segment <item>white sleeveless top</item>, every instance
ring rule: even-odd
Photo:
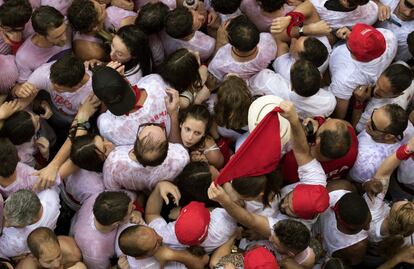
[[[324,249],[329,253],[327,254],[332,255],[335,251],[343,249],[353,245],[367,238],[368,234],[367,231],[363,230],[356,234],[352,235],[345,234],[338,230],[337,225],[335,214],[332,208],[327,208],[329,209],[320,216],[319,221],[320,228],[323,236],[323,241]],[[329,193],[330,199],[330,207],[333,207],[341,197],[351,191],[343,190],[337,190]]]

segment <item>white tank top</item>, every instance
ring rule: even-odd
[[[350,191],[344,190],[337,190],[329,193],[330,199],[330,207],[320,216],[319,221],[320,226],[323,237],[323,242],[325,250],[327,251],[329,255],[332,255],[335,251],[346,248],[355,244],[367,238],[368,236],[367,231],[363,230],[356,234],[352,235],[345,234],[338,230],[337,225],[335,214],[332,208],[340,198],[344,195]]]

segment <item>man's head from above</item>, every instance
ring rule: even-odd
[[[66,44],[68,36],[67,31],[67,24],[65,23],[64,16],[56,9],[50,6],[41,6],[33,12],[31,19],[34,31],[41,36],[47,41],[53,45],[62,47]]]
[[[139,126],[138,130],[138,134],[134,146],[133,153],[135,157],[140,164],[144,166],[157,166],[162,164],[167,157],[169,144],[168,143],[168,139],[166,131],[164,124],[156,123],[146,123]]]
[[[0,137],[0,163],[2,164],[0,167],[0,179],[4,178],[8,178],[15,174],[16,168],[19,161],[17,150],[15,146],[8,138],[4,137]]]
[[[137,17],[135,21],[135,25],[137,26],[147,34],[149,35],[160,32],[164,28],[164,24],[165,18],[169,10],[168,6],[161,2],[151,3],[153,2],[149,2],[140,8]]]
[[[62,253],[57,236],[55,234],[52,230],[46,227],[39,227],[32,231],[29,235],[27,239],[27,243],[30,250],[33,255],[39,262],[42,268],[57,269],[61,268],[62,262]]]
[[[120,224],[126,222],[134,209],[134,205],[129,197],[125,192],[119,191],[104,191],[98,195],[95,201],[93,208],[93,212],[95,220],[102,226],[110,226],[116,228]]]
[[[98,2],[94,0],[74,0],[71,5],[68,9],[67,16],[70,23],[74,30],[84,34],[92,32],[96,32],[103,29],[106,16],[106,5]]]
[[[406,111],[397,104],[389,104],[373,110],[370,119],[367,121],[365,131],[371,136],[373,140],[379,143],[388,143],[390,144],[395,143],[403,139],[403,131],[407,128],[408,122],[408,117]]]
[[[390,65],[380,76],[377,81],[374,89],[373,96],[379,98],[394,98],[399,96],[403,94],[404,90],[405,90],[411,85],[413,78],[412,72],[410,68],[403,64],[396,63]]]
[[[174,38],[178,39],[182,39],[187,38],[200,29],[204,23],[205,17],[201,15],[195,10],[184,7],[177,7],[177,8],[168,12],[165,18],[165,30],[167,34]]]
[[[395,11],[395,14],[403,21],[410,21],[414,19],[414,0],[400,0],[398,5]]]
[[[290,47],[290,52],[296,60],[300,59],[307,60],[313,63],[318,68],[324,64],[327,59],[329,54],[327,48],[321,41],[314,37],[303,36],[296,39],[292,39]]]
[[[133,257],[137,259],[141,259],[153,256],[158,250],[162,244],[163,238],[157,234],[155,230],[149,227],[142,225],[135,225],[129,227],[122,231],[120,235],[118,240],[119,246],[122,252],[126,255]]]
[[[280,212],[289,216],[298,218],[303,219],[311,219],[315,218],[318,214],[323,213],[329,206],[329,197],[328,192],[324,186],[320,185],[299,184],[282,199],[279,205]]]
[[[75,92],[82,86],[82,82],[86,74],[84,65],[82,60],[75,56],[76,55],[68,54],[61,58],[51,65],[50,70],[50,79],[53,85],[53,89],[58,93],[69,92]]]
[[[236,53],[245,53],[252,52],[257,49],[257,46],[260,40],[260,33],[256,26],[244,15],[240,15],[237,17],[231,19],[226,29],[227,30],[229,42],[232,46]]]
[[[42,214],[42,205],[39,198],[33,191],[22,189],[10,195],[5,202],[4,207],[4,218],[5,222],[4,226],[7,227],[23,228],[27,226],[35,223],[41,218]]]
[[[349,35],[346,43],[352,57],[356,60],[362,62],[369,62],[380,57],[385,52],[386,48],[386,42],[383,34],[375,28],[369,25],[358,23],[352,28],[352,31]]]
[[[318,93],[320,89],[321,85],[321,75],[317,67],[310,61],[300,59],[295,62],[291,68],[290,73],[292,89],[297,95],[304,97],[310,97]]]
[[[273,233],[269,239],[273,244],[276,249],[280,254],[289,256],[293,257],[306,249],[309,245],[311,237],[309,229],[302,223],[298,221],[289,219],[285,219],[277,222],[273,227]]]
[[[219,0],[211,0],[211,5],[214,9],[217,12],[223,14],[232,14],[237,11],[241,4],[242,0],[225,0],[227,1]]]
[[[264,12],[271,13],[276,11],[282,8],[285,3],[285,1],[277,0],[256,0],[257,3]]]
[[[337,222],[337,226],[339,230],[346,234],[356,234],[363,230],[368,230],[372,218],[371,213],[366,202],[364,198],[357,193],[349,192],[342,196],[335,205],[332,209],[335,214]]]
[[[344,121],[336,119],[327,119],[324,124],[319,127],[316,133],[315,148],[314,154],[316,159],[320,161],[336,159],[343,157],[347,154],[351,146],[352,140],[350,132],[347,125]]]
[[[5,36],[12,42],[21,42],[23,37],[22,33],[27,22],[29,21],[32,14],[32,8],[30,4],[27,0],[11,0],[6,2],[0,6],[0,29],[1,33]]]

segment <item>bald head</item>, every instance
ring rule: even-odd
[[[135,225],[129,227],[123,231],[120,235],[119,240],[119,246],[122,252],[127,255],[137,258],[142,258],[152,256],[156,251],[161,244],[162,240],[155,231],[151,228],[147,227],[143,225]]]
[[[27,243],[30,250],[33,255],[37,258],[39,258],[46,247],[50,246],[53,247],[60,247],[59,244],[58,240],[55,234],[51,229],[44,227],[39,227],[31,232],[28,237],[27,239]]]

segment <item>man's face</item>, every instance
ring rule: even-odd
[[[59,46],[62,47],[66,44],[67,38],[67,25],[68,24],[64,23],[62,25],[56,28],[48,30],[48,35],[46,36],[46,40],[51,43],[55,46]]]
[[[371,118],[367,121],[366,126],[366,132],[371,136],[373,140],[378,142],[382,142],[385,140],[385,136],[390,135],[385,129],[390,125],[390,121],[388,113],[386,112],[384,108],[380,108],[378,109],[374,109],[371,115]]]
[[[41,256],[40,254],[39,261],[40,265],[44,268],[53,269],[58,269],[62,268],[62,253],[59,244],[49,243],[44,243],[42,247]]]
[[[190,9],[191,14],[192,12],[193,20],[193,31],[198,31],[203,25],[205,21],[205,17],[204,16],[199,14],[196,10]]]
[[[17,43],[21,42],[23,37],[23,33],[24,27],[20,27],[14,28],[6,26],[0,26],[0,32],[5,42],[10,45],[13,45],[13,43]]]
[[[294,212],[293,207],[293,201],[292,203],[293,195],[293,191],[289,193],[280,201],[279,208],[280,212],[286,215],[293,217],[297,217]]]
[[[396,15],[403,21],[410,21],[414,19],[414,0],[400,0],[399,4],[395,12]]]
[[[381,98],[393,98],[398,96],[393,93],[393,91],[390,80],[383,74],[378,78],[378,79],[374,89],[374,97]]]
[[[95,27],[98,29],[96,30],[100,30],[104,28],[104,23],[106,16],[106,6],[105,4],[101,4],[97,1],[92,0],[93,3],[95,7],[95,9],[97,13],[97,24]]]
[[[144,229],[142,234],[141,235],[142,248],[147,250],[147,255],[145,256],[149,257],[153,256],[158,250],[162,244],[163,240],[163,238],[156,233],[154,229],[147,227],[142,227],[142,229]]]
[[[299,55],[305,48],[304,49],[304,44],[305,40],[309,37],[300,37],[297,39],[292,39],[290,48],[290,52],[292,55],[296,60],[299,59]]]
[[[278,253],[284,256],[288,256],[293,257],[295,256],[295,254],[282,244],[279,239],[275,234],[272,234],[269,239],[269,240],[273,245],[275,249],[276,249]]]

